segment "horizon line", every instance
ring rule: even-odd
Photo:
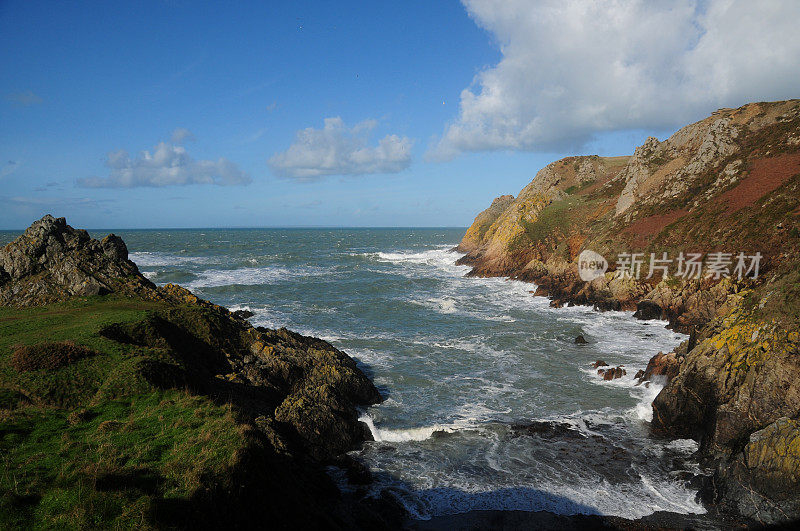
[[[276,225],[274,226],[227,226],[205,227],[118,227],[114,228],[102,227],[86,228],[83,230],[92,231],[144,231],[167,230],[294,230],[298,229],[303,230],[325,229],[340,230],[354,230],[361,229],[365,230],[384,229],[462,229],[466,230],[469,226],[361,226],[327,225]],[[0,232],[24,232],[28,227],[23,228],[0,229]]]

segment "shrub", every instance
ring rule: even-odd
[[[78,360],[97,354],[89,348],[70,341],[61,342],[44,342],[32,345],[18,345],[14,347],[11,359],[11,364],[18,372],[26,372],[36,370],[54,370],[72,363]]]

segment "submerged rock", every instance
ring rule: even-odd
[[[604,380],[608,381],[620,378],[626,375],[627,373],[623,366],[619,366],[615,368],[603,369],[598,369],[598,375],[602,376]]]

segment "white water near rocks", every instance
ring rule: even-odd
[[[448,251],[464,232],[450,229],[344,230],[141,231],[122,234],[133,251],[131,257],[155,283],[180,282],[199,295],[229,307],[254,311],[253,324],[271,327],[282,326],[323,338],[354,357],[387,399],[361,413],[375,440],[353,455],[371,467],[377,480],[372,493],[391,492],[415,517],[424,518],[481,509],[546,510],[564,514],[582,513],[640,517],[658,510],[701,513],[703,509],[682,479],[681,470],[691,470],[695,442],[662,440],[649,436],[650,405],[661,386],[636,386],[633,376],[657,352],[673,349],[683,338],[659,322],[634,320],[630,312],[596,312],[586,307],[551,309],[547,299],[532,296],[533,285],[499,278],[466,278],[467,267],[454,265],[458,255]],[[604,382],[590,365],[598,359],[628,369],[625,378]],[[582,333],[590,344],[577,346],[573,339]]]

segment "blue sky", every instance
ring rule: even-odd
[[[719,107],[740,105],[750,101],[798,97],[800,39],[791,24],[800,18],[797,2],[764,2],[755,20],[748,2],[677,2],[669,8],[646,2],[531,2],[519,0],[467,0],[463,1],[206,3],[175,1],[141,2],[0,2],[0,229],[19,229],[46,213],[65,216],[73,226],[106,228],[248,226],[464,226],[497,195],[517,192],[548,162],[572,154],[627,155],[649,135],[663,136]],[[753,25],[762,25],[759,43],[752,43]]]

